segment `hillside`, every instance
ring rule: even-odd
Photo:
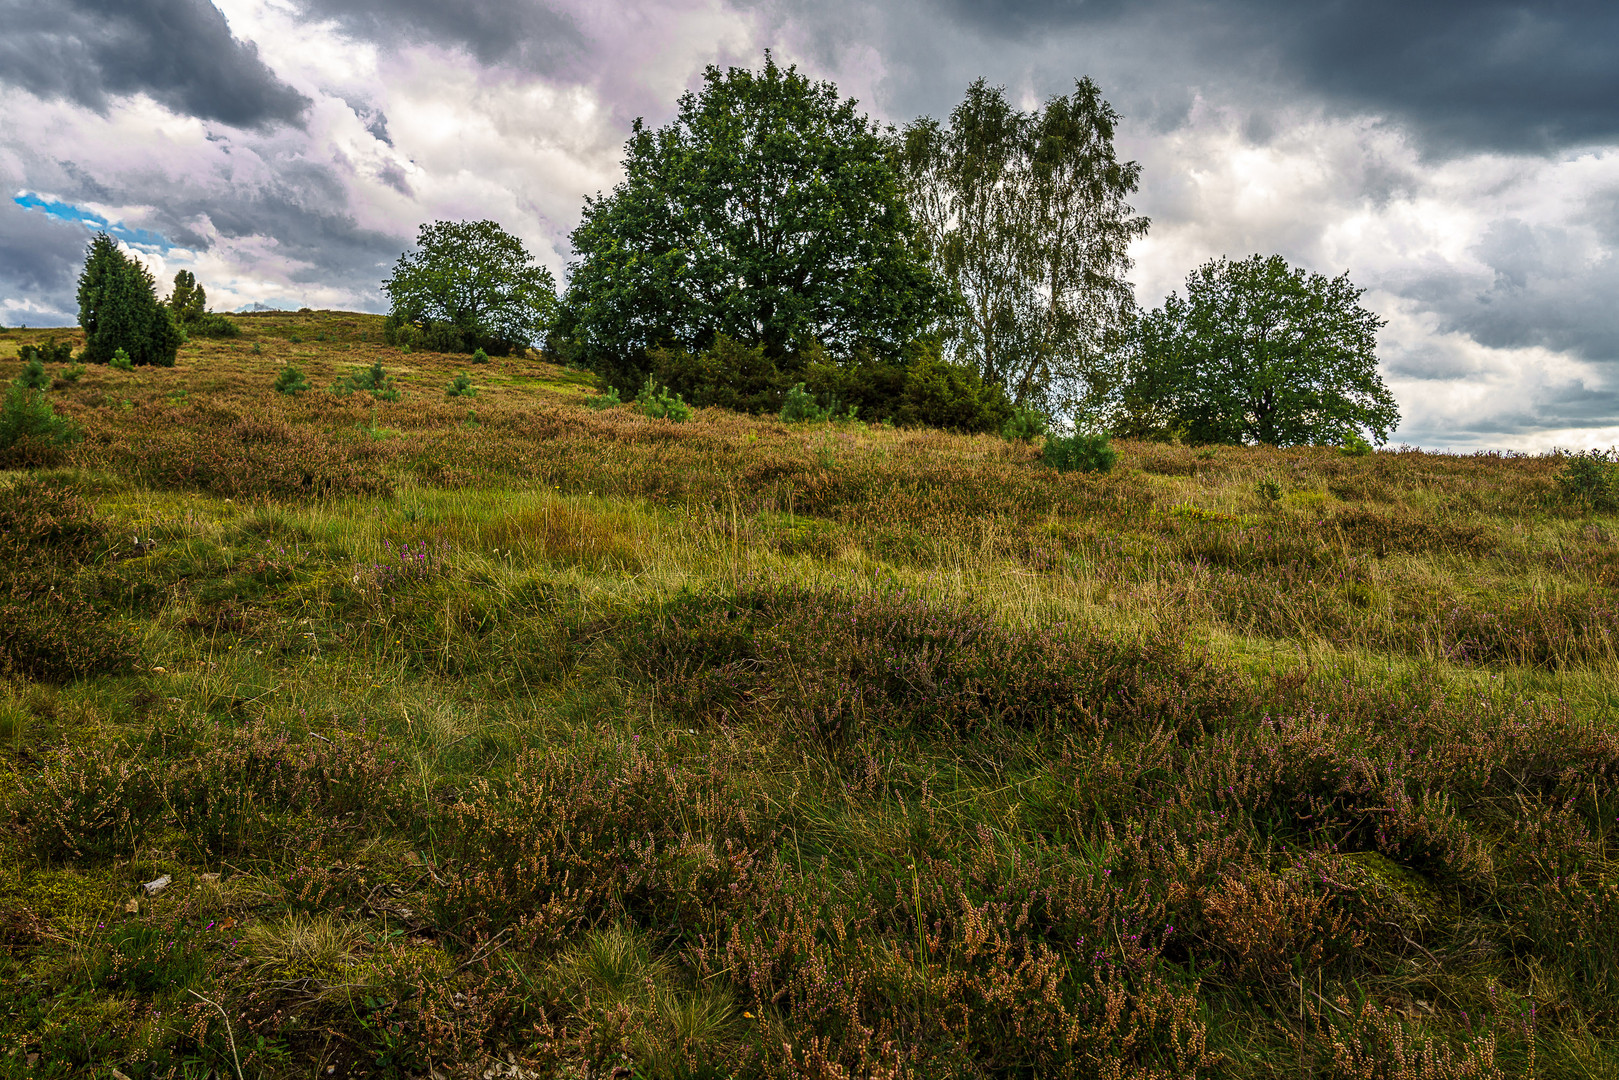
[[[684,425],[585,406],[591,378],[529,358],[490,362],[387,348],[377,316],[319,312],[237,316],[242,338],[186,344],[174,369],[90,369],[50,393],[87,437],[52,467],[0,478],[0,739],[7,825],[0,837],[0,1076],[220,1076],[893,1077],[1619,1077],[1619,654],[1619,521],[1568,502],[1556,484],[1563,458],[1124,444],[1111,475],[1054,474],[1025,444],[853,423],[796,425],[703,409]],[[327,388],[376,360],[395,378],[398,402]],[[18,346],[50,331],[0,333],[0,379],[16,376]],[[290,360],[315,388],[290,398],[270,388]],[[477,396],[444,395],[463,370]]]

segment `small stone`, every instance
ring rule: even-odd
[[[152,881],[142,884],[142,889],[150,896],[156,895],[168,887],[172,881],[170,875],[165,874]]]

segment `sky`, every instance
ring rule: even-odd
[[[1274,253],[1330,277],[1346,272],[1383,319],[1379,365],[1404,414],[1391,442],[1454,451],[1604,447],[1619,444],[1619,3],[1597,2],[1194,0],[668,0],[216,0],[0,0],[0,306],[0,325],[73,325],[75,281],[92,231],[107,230],[167,283],[180,268],[195,272],[217,310],[270,305],[385,311],[380,285],[423,221],[494,218],[563,279],[584,196],[613,188],[632,120],[664,124],[708,64],[759,67],[764,52],[838,88],[882,124],[947,114],[981,75],[1030,109],[1089,75],[1123,116],[1117,149],[1143,166],[1135,206],[1153,225],[1133,250],[1137,300],[1154,307],[1204,260]]]

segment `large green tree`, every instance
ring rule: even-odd
[[[1136,331],[1136,368],[1124,397],[1135,421],[1183,432],[1188,440],[1201,443],[1338,444],[1365,431],[1382,444],[1399,422],[1399,408],[1377,372],[1376,338],[1385,321],[1359,303],[1362,294],[1344,274],[1333,279],[1290,266],[1283,257],[1255,255],[1242,261],[1212,260],[1187,277],[1185,297],[1173,292],[1163,306],[1143,316]]]
[[[173,366],[183,335],[166,305],[158,300],[152,275],[140,263],[124,254],[108,234],[100,233],[92,239],[78,284],[79,321],[87,337],[82,357],[91,362],[106,364],[121,347],[135,365]]]
[[[394,321],[414,325],[432,340],[449,342],[448,349],[471,352],[480,346],[497,355],[536,344],[544,337],[556,308],[556,284],[549,270],[536,264],[522,242],[491,220],[455,222],[439,221],[419,227],[417,250],[401,255],[383,289],[390,299]]]
[[[978,79],[944,125],[928,117],[907,125],[900,144],[907,194],[925,236],[931,260],[962,301],[945,327],[950,357],[975,368],[985,380],[1002,386],[1017,404],[1039,406],[1053,412],[1090,411],[1117,386],[1116,340],[1135,310],[1127,245],[1148,230],[1148,219],[1135,214],[1127,199],[1138,188],[1139,165],[1118,160],[1113,144],[1119,117],[1090,79],[1078,80],[1072,95],[1051,97],[1038,112],[1022,112],[1008,102],[1004,90]]]
[[[624,153],[624,180],[609,195],[586,199],[582,223],[571,236],[577,256],[556,337],[556,345],[619,384],[634,385],[648,369],[647,353],[658,348],[709,350],[721,335],[748,348],[761,346],[770,363],[791,367],[793,357],[816,341],[835,355],[896,355],[934,322],[944,292],[925,262],[885,136],[828,82],[816,83],[767,57],[762,71],[708,68],[700,91],[682,96],[674,122],[654,131],[637,119]]]

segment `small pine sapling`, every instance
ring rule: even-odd
[[[1036,409],[1024,407],[1015,409],[1003,426],[1001,432],[1002,438],[1009,442],[1022,442],[1029,443],[1046,434],[1048,427],[1048,420],[1044,413]]]
[[[130,357],[124,349],[121,347],[116,349],[110,360],[109,364],[113,369],[126,372],[133,371],[133,363]]]
[[[274,389],[281,394],[292,396],[308,391],[311,387],[302,371],[295,366],[289,364],[279,372],[274,384]]]
[[[592,409],[601,410],[618,406],[622,404],[618,390],[614,387],[608,386],[605,390],[586,399],[585,404]]]
[[[485,364],[489,363],[489,357],[485,350],[480,346],[472,355],[471,362],[478,364]]]
[[[477,391],[473,386],[468,375],[463,372],[458,374],[446,387],[446,397],[469,397],[476,396]]]
[[[49,388],[50,380],[45,371],[43,362],[36,356],[25,363],[21,374],[16,381],[17,385],[30,389],[43,390]]]
[[[636,398],[636,404],[644,415],[656,419],[668,419],[678,424],[689,420],[693,412],[692,408],[684,402],[680,395],[671,395],[666,387],[660,387],[650,375]]]
[[[1108,433],[1076,433],[1070,436],[1048,437],[1043,447],[1041,459],[1043,463],[1056,469],[1060,472],[1077,471],[1110,473],[1116,462],[1117,452],[1111,447]]]

